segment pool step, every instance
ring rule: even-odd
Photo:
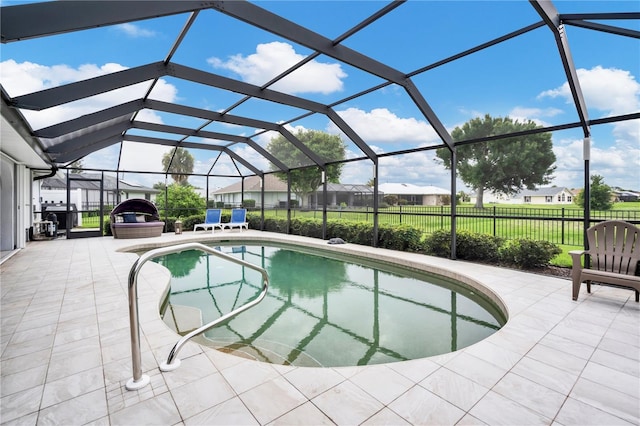
[[[206,338],[207,342],[199,342],[223,352],[250,359],[263,362],[267,362],[278,365],[287,365],[311,367],[324,367],[318,361],[309,355],[296,349],[284,344],[268,340],[260,339],[255,340],[251,345],[230,341],[213,340]],[[289,360],[288,358],[293,353],[295,359]]]

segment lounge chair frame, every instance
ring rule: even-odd
[[[214,233],[216,227],[223,231],[223,224],[221,223],[221,219],[222,213],[221,209],[207,209],[205,216],[205,222],[203,223],[195,224],[193,230],[195,232],[200,228],[206,231],[207,230],[211,229],[211,232]]]
[[[591,293],[591,282],[594,281],[634,289],[636,303],[640,298],[640,240],[640,228],[630,223],[623,221],[605,221],[592,226],[587,230],[588,250],[577,250],[568,252],[572,258],[573,300],[577,300],[582,281],[587,283],[587,292]],[[590,259],[590,267],[584,268],[581,262],[583,255],[588,255]]]
[[[246,220],[246,209],[242,208],[232,209],[231,215],[230,222],[223,223],[223,229],[228,229],[239,228],[241,232],[243,228],[248,229],[248,223]]]

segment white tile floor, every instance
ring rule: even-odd
[[[572,301],[568,280],[456,261],[357,246],[334,246],[336,250],[364,251],[370,257],[397,256],[403,263],[430,268],[446,268],[462,279],[473,278],[495,291],[507,307],[511,318],[504,328],[484,341],[454,353],[431,358],[375,366],[326,369],[276,366],[244,359],[189,343],[181,351],[182,367],[164,374],[158,368],[177,339],[158,316],[158,304],[169,277],[157,264],[147,264],[140,273],[139,292],[143,372],[151,377],[151,384],[137,391],[127,391],[123,386],[132,375],[127,288],[129,269],[138,256],[116,250],[125,247],[217,238],[297,239],[309,246],[326,247],[323,241],[250,231],[218,233],[188,233],[137,240],[115,240],[111,237],[33,242],[1,265],[1,391],[0,420],[2,425],[151,424],[171,425],[290,424],[410,424],[505,425],[538,424],[571,425],[640,425],[640,307],[630,290],[596,286],[590,296],[583,287],[578,302]]]

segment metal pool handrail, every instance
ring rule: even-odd
[[[244,305],[195,330],[184,336],[175,344],[170,353],[166,362],[159,367],[163,371],[170,371],[176,369],[180,364],[180,360],[175,357],[185,343],[192,338],[206,331],[224,321],[254,306],[264,299],[268,288],[269,280],[266,270],[258,266],[224,253],[213,248],[199,243],[186,243],[178,245],[154,249],[142,254],[132,266],[129,274],[128,289],[132,360],[133,378],[128,381],[125,386],[127,390],[137,390],[147,385],[150,381],[149,376],[142,374],[137,296],[137,279],[141,268],[147,261],[160,256],[192,249],[206,252],[257,271],[262,274],[263,286],[259,296]]]

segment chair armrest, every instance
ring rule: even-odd
[[[581,261],[583,255],[588,253],[588,251],[586,250],[572,250],[568,252],[572,259],[572,268],[574,269],[578,269],[578,270],[582,269],[582,265]]]

